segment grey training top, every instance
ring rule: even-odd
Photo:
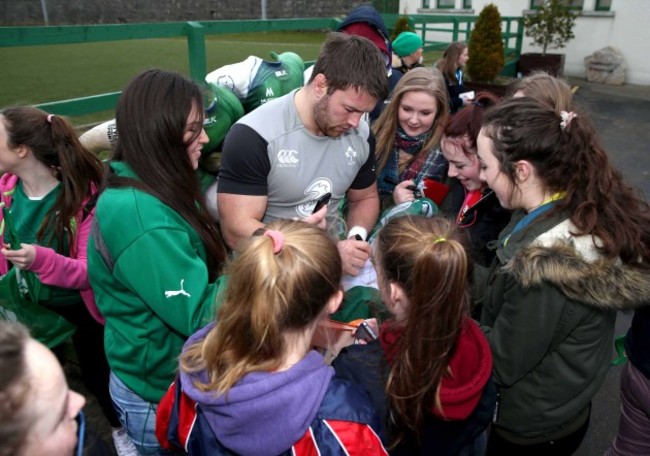
[[[328,215],[335,215],[340,200],[350,188],[363,190],[376,182],[374,167],[374,139],[366,122],[362,119],[358,128],[351,129],[340,137],[317,136],[309,132],[302,123],[295,108],[294,91],[282,97],[264,104],[239,120],[231,129],[224,140],[217,192],[245,195],[268,195],[267,209],[262,221],[266,223],[276,219],[303,218],[310,215],[318,198],[328,192],[333,193],[328,208]]]

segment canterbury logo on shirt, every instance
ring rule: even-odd
[[[277,159],[280,164],[279,167],[296,167],[299,162],[298,151],[292,150],[283,149],[279,151],[278,150]]]

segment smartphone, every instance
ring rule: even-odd
[[[367,322],[363,320],[359,325],[356,330],[355,334],[355,338],[358,339],[363,340],[367,342],[371,342],[377,339],[377,336],[373,330]]]
[[[319,211],[322,207],[327,205],[328,204],[330,200],[332,195],[330,191],[317,200],[316,204],[313,209],[312,214],[313,214]]]

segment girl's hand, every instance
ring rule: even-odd
[[[4,257],[18,268],[26,270],[30,268],[34,261],[36,254],[36,248],[31,244],[21,243],[21,248],[17,250],[10,250],[6,244],[0,251]]]
[[[326,228],[327,205],[325,205],[317,212],[308,216],[301,220],[309,224],[314,225],[322,229]],[[298,220],[296,217],[294,220]]]
[[[379,326],[378,322],[376,318],[369,318],[371,319],[358,320],[348,323],[357,326],[357,329],[364,321],[372,332],[372,337],[364,331],[364,334],[358,334],[359,329],[353,332],[353,336],[355,337],[355,344],[365,345],[369,343],[371,338],[373,340],[378,336],[379,332]]]
[[[398,184],[395,188],[393,192],[393,198],[396,204],[399,204],[408,201],[414,201],[415,199],[414,190],[407,188],[416,186],[413,180],[407,180]]]

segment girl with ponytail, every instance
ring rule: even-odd
[[[356,345],[345,348],[333,363],[338,374],[366,387],[383,419],[391,455],[439,455],[484,454],[486,429],[490,422],[496,398],[496,391],[491,380],[492,359],[488,343],[478,326],[469,316],[468,278],[472,268],[465,249],[465,239],[452,220],[441,217],[432,218],[404,216],[391,219],[380,231],[373,245],[372,259],[376,269],[382,299],[392,316],[381,325],[378,340],[365,345]]]
[[[582,114],[549,106],[524,96],[507,101],[486,113],[478,140],[478,153],[481,164],[481,177],[496,194],[502,206],[514,210],[512,220],[500,235],[496,255],[483,289],[481,322],[494,354],[494,373],[501,398],[488,445],[488,454],[572,454],[579,446],[588,427],[592,399],[601,386],[610,364],[616,309],[638,307],[647,301],[650,288],[650,212],[648,206],[612,166],[587,118]]]
[[[374,411],[367,396],[350,383],[337,378],[318,352],[311,350],[311,341],[320,321],[339,307],[343,294],[340,285],[342,266],[336,245],[323,230],[300,221],[277,220],[252,237],[227,268],[228,283],[223,302],[217,314],[217,322],[209,325],[190,337],[180,358],[180,374],[160,403],[157,416],[157,436],[163,447],[183,450],[188,454],[244,454],[248,455],[359,454],[377,455],[386,454],[379,437]],[[188,422],[196,423],[189,432],[182,424]]]
[[[0,252],[6,261],[0,261],[0,274],[5,275],[12,266],[34,272],[50,297],[38,302],[58,314],[77,327],[72,337],[85,386],[96,396],[104,414],[113,428],[115,444],[121,448],[129,443],[115,414],[108,391],[109,369],[104,349],[104,320],[95,303],[88,276],[86,247],[95,211],[94,205],[102,180],[103,166],[99,159],[81,145],[71,124],[64,118],[33,107],[9,107],[0,113],[0,196],[1,204],[9,210],[17,236],[21,243],[18,250],[9,245],[7,229],[9,223],[0,211],[2,231],[0,238],[3,247]],[[63,345],[51,349],[62,353]]]

